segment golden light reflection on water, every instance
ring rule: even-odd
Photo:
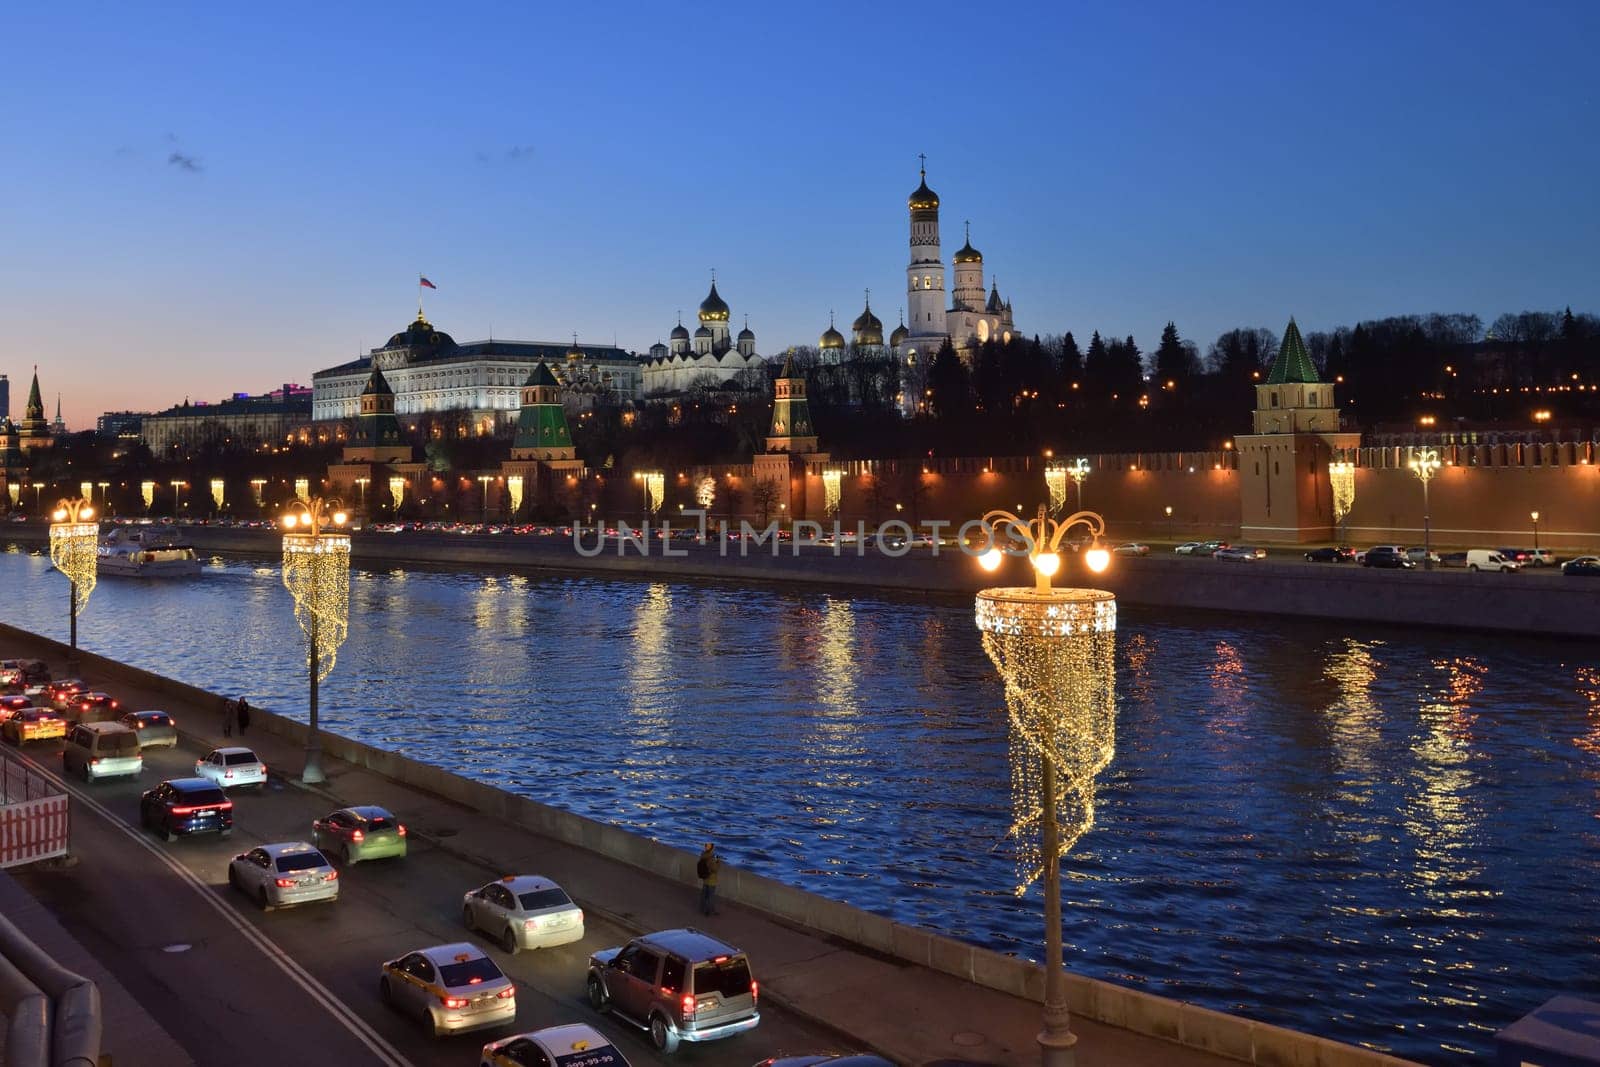
[[[1419,730],[1410,748],[1414,759],[1403,823],[1415,847],[1414,876],[1424,885],[1446,889],[1453,900],[1457,896],[1449,887],[1482,874],[1483,864],[1467,861],[1481,815],[1477,795],[1478,777],[1471,767],[1473,732],[1476,716],[1471,700],[1481,691],[1486,668],[1472,657],[1436,658],[1431,667],[1446,677],[1435,699],[1423,703],[1419,712]]]
[[[1380,737],[1380,710],[1372,699],[1372,688],[1381,665],[1373,652],[1383,642],[1366,642],[1346,637],[1341,651],[1332,654],[1324,668],[1324,675],[1338,690],[1338,699],[1324,710],[1330,722],[1333,754],[1337,764],[1347,771],[1367,775],[1375,771]]]
[[[672,588],[665,583],[652,583],[640,598],[634,611],[632,643],[627,656],[627,675],[631,692],[631,707],[641,740],[637,743],[653,746],[663,745],[667,739],[667,715],[671,702],[670,697],[682,669],[693,669],[692,664],[674,663],[671,646]]]
[[[826,717],[835,721],[831,724],[834,729],[844,728],[838,719],[852,717],[859,712],[859,667],[856,645],[856,616],[850,602],[829,597],[817,633],[821,672],[818,679],[817,694]]]
[[[1214,713],[1208,722],[1208,728],[1215,733],[1230,735],[1244,724],[1249,705],[1248,683],[1242,656],[1235,646],[1226,641],[1218,640],[1215,646],[1215,657],[1208,674],[1212,696],[1212,709]]]
[[[1584,733],[1573,739],[1573,744],[1590,755],[1600,756],[1600,668],[1590,667],[1579,667],[1575,675],[1575,691],[1586,704],[1587,728]]]

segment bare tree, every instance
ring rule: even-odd
[[[768,524],[772,511],[779,502],[780,491],[776,482],[769,480],[762,480],[755,483],[751,490],[752,503],[757,513],[759,523],[763,528]]]

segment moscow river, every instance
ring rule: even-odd
[[[1116,758],[1102,777],[1098,823],[1066,860],[1067,965],[1079,973],[1438,1064],[1490,1053],[1492,1032],[1561,991],[1600,996],[1600,657],[1591,646],[1351,624],[1125,610],[1118,638],[1119,712]],[[350,636],[322,693],[326,727],[686,848],[714,838],[733,864],[986,947],[1037,958],[1041,926],[1039,892],[1013,897],[1006,724],[1001,686],[980,647],[969,598],[916,599],[857,592],[403,569],[354,573]],[[213,561],[201,579],[164,585],[103,578],[79,624],[84,648],[293,715],[304,715],[305,671],[277,561]],[[65,640],[65,587],[41,555],[0,552],[0,620]]]

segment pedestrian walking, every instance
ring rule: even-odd
[[[236,717],[238,726],[239,733],[241,737],[246,733],[250,720],[250,708],[245,698],[241,697],[237,703]]]
[[[235,702],[226,698],[222,698],[222,731],[224,737],[231,737],[236,714],[236,707]]]
[[[715,905],[715,897],[721,863],[720,857],[716,855],[714,843],[708,842],[704,846],[697,863],[697,875],[701,883],[700,908],[703,915],[711,915],[718,914]]]

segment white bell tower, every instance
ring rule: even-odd
[[[941,256],[939,226],[939,197],[926,185],[925,156],[918,156],[923,162],[919,187],[908,198],[910,217],[910,262],[908,266],[908,306],[909,320],[906,324],[913,339],[942,338],[946,333],[945,313],[947,305],[945,292],[944,267]],[[929,359],[939,345],[925,341],[917,347],[931,349],[927,352]]]

